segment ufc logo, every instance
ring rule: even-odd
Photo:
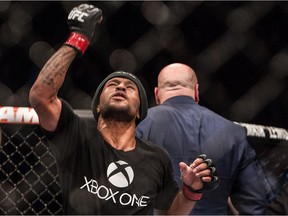
[[[80,22],[84,22],[83,16],[84,17],[88,17],[88,13],[87,13],[80,11],[76,8],[72,10],[69,15],[68,18],[69,19],[75,20],[76,19]]]

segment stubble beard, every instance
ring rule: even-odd
[[[120,108],[113,106],[108,106],[110,105],[101,108],[101,114],[103,119],[109,121],[113,121],[124,122],[128,123],[133,121],[135,116],[131,114],[131,113],[130,109],[126,107],[124,108]]]

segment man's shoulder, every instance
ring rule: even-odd
[[[141,148],[147,151],[149,151],[153,152],[159,156],[160,155],[167,155],[167,156],[169,155],[167,151],[161,146],[156,144],[155,143],[143,138],[135,138],[139,141]]]
[[[167,110],[171,109],[171,106],[163,104],[159,105],[156,105],[149,108],[148,107],[148,112],[158,112]]]

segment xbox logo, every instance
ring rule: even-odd
[[[123,161],[120,160],[116,162],[112,162],[108,167],[107,172],[107,177],[110,182],[110,183],[119,188],[123,188],[126,187],[131,184],[134,178],[134,174],[133,170],[129,164]]]

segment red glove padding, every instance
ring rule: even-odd
[[[195,193],[192,188],[191,188],[187,185],[183,183],[182,190],[183,195],[188,199],[192,201],[197,201],[201,199],[202,197],[202,193]]]

